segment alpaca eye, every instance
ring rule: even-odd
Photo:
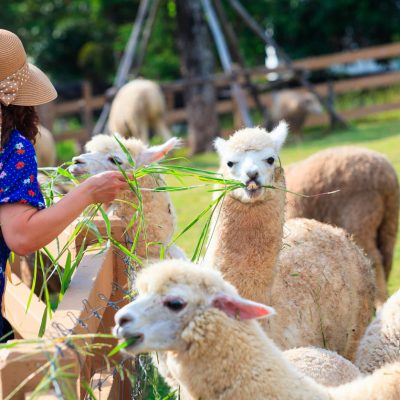
[[[232,167],[235,163],[231,161],[228,161],[227,163],[228,167]]]
[[[266,162],[271,165],[273,164],[275,160],[274,157],[270,157],[266,159]]]
[[[173,311],[179,311],[186,307],[186,302],[182,301],[184,300],[180,298],[172,298],[165,300],[163,303],[166,307]]]
[[[109,157],[108,160],[112,163],[116,165],[121,165],[122,163],[122,161],[117,157]]]

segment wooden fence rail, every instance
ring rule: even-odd
[[[79,353],[64,340],[74,335],[85,334],[110,333],[113,326],[116,309],[126,304],[129,300],[125,293],[129,287],[127,270],[122,258],[113,247],[102,249],[89,250],[82,259],[67,291],[52,318],[47,324],[44,336],[49,341],[38,344],[22,344],[17,340],[13,342],[17,345],[9,349],[0,351],[0,398],[4,399],[22,383],[26,383],[11,398],[18,400],[25,400],[49,370],[52,358],[57,356],[58,368],[63,367],[77,378],[57,380],[57,385],[65,385],[58,390],[64,391],[68,390],[73,393],[73,398],[83,399],[86,392],[84,384],[91,385],[95,394],[99,389],[96,385],[105,367],[105,359],[109,351],[117,345],[117,340],[108,338],[87,338],[73,342],[76,347],[95,345],[91,356],[83,352]],[[5,315],[10,321],[18,337],[22,339],[33,339],[37,338],[45,304],[34,295],[29,308],[27,308],[30,289],[23,284],[16,268],[5,294]],[[101,399],[129,398],[130,390],[129,380],[126,375],[123,384],[121,374],[113,374],[109,372],[110,380],[102,387]],[[124,227],[119,219],[111,219],[112,237],[124,244]],[[82,244],[84,236],[86,243],[90,242],[90,233],[86,231],[81,233],[74,242],[70,243],[70,252],[76,252]],[[100,218],[93,221],[102,235],[107,236],[104,221]],[[120,364],[123,360],[118,354],[109,360],[111,366],[115,363]],[[66,242],[69,233],[75,228],[73,224],[59,240]],[[46,394],[48,399],[58,399],[59,395],[53,391]],[[57,346],[50,343],[57,343],[57,339],[62,339]],[[16,267],[20,260],[15,260]]]
[[[82,98],[75,100],[56,103],[52,106],[48,106],[42,113],[45,126],[52,130],[54,119],[72,115],[80,115],[83,128],[63,132],[55,136],[57,141],[69,139],[75,139],[82,143],[86,142],[90,138],[93,125],[93,113],[101,109],[105,103],[106,99],[105,95],[93,96],[88,82],[84,82],[82,89]],[[400,43],[393,43],[379,46],[375,46],[362,49],[302,59],[294,61],[294,67],[299,70],[312,71],[326,69],[335,65],[352,63],[359,60],[371,59],[376,60],[386,60],[400,56]],[[334,93],[341,94],[356,91],[389,87],[400,83],[400,72],[384,72],[365,77],[343,79],[333,82]],[[204,83],[204,79],[195,79],[188,81],[182,80],[161,84],[164,93],[167,100],[167,124],[185,123],[187,119],[185,108],[176,108],[174,99],[177,94],[182,93],[186,85],[196,85]],[[238,77],[240,81],[244,82],[244,76],[239,75],[235,69],[232,73],[217,74],[209,79],[219,88],[227,88],[234,78]],[[272,72],[283,72],[287,70],[283,67],[269,69],[263,66],[246,69],[243,73],[249,74],[252,80],[266,80],[266,74]],[[364,116],[380,111],[382,106],[375,107],[364,107],[344,113],[348,119]],[[237,113],[237,108],[231,99],[217,101],[217,107],[218,113]],[[267,92],[261,95],[261,100],[267,107],[271,104],[272,98],[270,93]],[[328,85],[325,83],[316,85],[317,90],[323,96],[327,95]],[[308,121],[308,125],[319,124],[328,120],[324,117],[312,118]],[[250,109],[255,107],[252,97],[247,95],[247,99]],[[382,108],[385,109],[396,109],[397,102]]]

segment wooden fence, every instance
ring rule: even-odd
[[[106,101],[105,95],[93,96],[90,84],[85,81],[82,86],[82,98],[80,99],[52,104],[41,110],[41,119],[47,127],[51,129],[55,118],[63,117],[74,114],[81,116],[83,128],[71,131],[66,131],[56,136],[56,140],[75,139],[83,143],[90,138],[93,126],[93,113],[101,109]],[[314,71],[327,69],[335,65],[353,63],[359,60],[371,59],[376,60],[386,60],[400,56],[400,43],[393,43],[380,46],[371,47],[358,50],[307,58],[294,61],[294,68],[301,71]],[[359,91],[389,87],[400,83],[400,72],[382,72],[371,76],[343,79],[330,83],[334,94],[341,94]],[[187,117],[185,108],[175,108],[175,99],[177,95],[182,94],[186,85],[197,85],[206,82],[201,79],[194,79],[190,81],[183,80],[167,83],[161,85],[167,101],[167,124],[186,123]],[[399,101],[382,105],[362,107],[343,112],[343,116],[347,119],[357,118],[380,112],[399,108]],[[285,68],[268,69],[264,67],[255,67],[243,71],[249,74],[253,81],[266,81],[266,74],[272,72],[284,72]],[[218,74],[210,79],[219,89],[227,87],[234,78],[238,77],[239,81],[243,81],[243,75],[239,75],[235,72],[230,74]],[[217,110],[219,114],[237,113],[237,108],[233,99],[217,101]],[[323,124],[328,123],[328,115],[322,115],[308,119],[307,125]],[[270,92],[261,93],[261,102],[268,107],[272,102],[272,96]],[[329,83],[317,84],[316,90],[324,96],[328,94]],[[255,104],[251,96],[247,93],[247,98],[250,108],[254,108]],[[241,119],[234,118],[235,122]]]
[[[129,293],[127,269],[123,257],[111,247],[100,252],[99,249],[86,252],[75,273],[69,287],[51,320],[47,322],[44,338],[48,339],[48,343],[29,343],[22,345],[20,340],[13,341],[17,346],[0,350],[0,398],[5,399],[15,391],[11,399],[22,400],[28,399],[37,386],[50,370],[64,368],[63,374],[69,373],[70,377],[66,379],[52,379],[54,390],[40,394],[47,399],[61,399],[67,392],[77,399],[84,399],[89,387],[98,400],[107,399],[131,398],[132,388],[123,370],[112,367],[125,362],[119,353],[109,359],[109,366],[105,361],[107,355],[117,344],[116,339],[102,338],[82,338],[77,341],[69,340],[80,334],[110,333],[114,323],[114,315],[117,309],[129,302]],[[5,298],[5,315],[13,327],[16,335],[20,339],[33,339],[37,338],[45,305],[37,296],[33,295],[30,307],[26,308],[31,295],[30,290],[22,281],[20,275],[22,259],[17,258],[12,268],[12,283],[8,282]],[[66,243],[74,258],[82,245],[84,236],[86,243],[90,242],[90,233],[82,232],[73,242],[68,243],[69,238],[76,225],[72,225],[61,234],[48,248],[56,254]],[[111,234],[117,240],[124,244],[124,228],[117,218],[111,221]],[[95,223],[102,234],[106,237],[103,219],[95,219]],[[92,355],[77,350],[80,348],[90,346]]]

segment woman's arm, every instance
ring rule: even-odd
[[[9,248],[16,253],[22,255],[29,254],[43,247],[53,240],[72,222],[76,219],[89,204],[96,203],[108,203],[115,199],[120,191],[130,188],[120,172],[113,172],[109,171],[93,176],[76,187],[57,203],[46,209],[39,210],[29,205],[17,203],[11,204],[4,204],[0,206],[0,223],[3,236]]]

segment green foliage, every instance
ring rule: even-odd
[[[15,32],[21,37],[32,59],[57,81],[62,82],[85,77],[103,84],[110,84],[113,78],[136,16],[139,0],[15,0],[2,2],[0,13],[0,26]],[[326,53],[400,40],[400,27],[399,23],[400,7],[398,0],[375,1],[371,0],[260,0],[248,2],[241,2],[262,27],[272,29],[279,44],[294,58]],[[175,79],[179,76],[179,54],[177,46],[176,17],[176,5],[174,0],[163,0],[156,19],[142,71],[143,76],[158,80]],[[229,5],[227,0],[223,0],[227,14],[239,39],[240,49],[249,65],[263,65],[265,54],[265,47],[261,40],[249,30]]]

